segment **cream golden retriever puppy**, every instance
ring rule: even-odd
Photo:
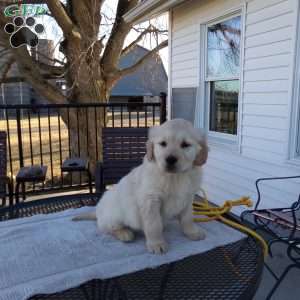
[[[174,119],[159,126],[152,127],[149,132],[149,138],[147,144],[147,153],[141,165],[134,169],[110,190],[106,191],[98,204],[94,213],[77,216],[72,220],[96,219],[99,230],[112,235],[123,242],[133,241],[135,231],[143,231],[146,238],[146,245],[149,251],[157,254],[166,252],[168,247],[163,234],[164,225],[170,218],[177,218],[184,234],[191,240],[205,239],[205,234],[198,226],[193,223],[192,202],[195,194],[199,189],[201,181],[201,166],[206,162],[208,150],[204,134],[193,127],[191,123],[182,119]]]

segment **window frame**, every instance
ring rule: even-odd
[[[300,166],[300,49],[299,51],[300,43],[300,13],[299,9],[300,5],[298,3],[297,15],[296,36],[295,40],[294,55],[293,76],[291,100],[289,106],[290,125],[288,139],[289,138],[287,159],[286,162],[293,165]]]
[[[224,143],[233,144],[238,144],[240,137],[240,124],[241,102],[242,83],[242,79],[243,67],[242,69],[244,47],[244,43],[243,39],[244,35],[244,17],[243,8],[239,8],[232,11],[233,12],[218,17],[201,25],[203,37],[202,38],[202,47],[201,45],[203,59],[202,70],[202,79],[204,91],[205,115],[205,120],[204,125],[206,129],[209,139]],[[226,77],[222,76],[208,76],[207,72],[208,68],[208,27],[233,18],[239,16],[240,16],[240,28],[241,32],[240,43],[239,71],[237,76],[230,76]],[[210,88],[211,82],[222,81],[231,81],[234,80],[238,80],[239,87],[238,100],[237,125],[237,135],[214,131],[210,130],[210,117],[211,99]]]
[[[294,95],[292,103],[292,105],[290,106],[294,107],[294,116],[291,116],[292,118],[291,135],[290,150],[290,156],[289,158],[298,164],[300,164],[300,93],[299,95],[300,89],[300,62],[299,60],[295,66],[295,78]],[[300,58],[300,50],[296,50],[298,51],[297,58],[298,61]],[[300,42],[299,40],[299,44],[300,46]]]

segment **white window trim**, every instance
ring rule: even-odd
[[[209,141],[215,144],[219,144],[235,151],[241,152],[241,139],[242,117],[242,104],[243,84],[244,62],[244,50],[245,22],[246,3],[228,10],[224,13],[207,20],[200,24],[200,42],[199,73],[199,86],[197,98],[198,100],[196,104],[196,114],[195,119],[199,127],[205,129],[208,135]],[[207,63],[207,27],[214,24],[234,17],[235,16],[241,16],[241,30],[240,53],[240,69],[238,77],[226,78],[227,80],[239,80],[239,89],[237,123],[237,135],[234,135],[209,131],[209,106],[210,102],[207,93],[207,79],[212,80],[224,80],[225,78],[219,77],[214,78],[212,77],[206,77]]]
[[[300,48],[299,50],[300,44],[300,16],[299,5],[298,3],[297,16],[297,21],[295,33],[296,38],[294,50],[294,66],[293,71],[294,77],[292,91],[292,99],[289,110],[290,110],[291,121],[290,124],[289,149],[288,154],[289,152],[288,163],[292,163],[296,165],[300,165]]]

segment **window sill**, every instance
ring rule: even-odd
[[[229,140],[225,138],[216,137],[208,136],[208,145],[219,150],[219,149],[226,150],[231,151],[229,152],[239,153],[239,149],[237,141]]]

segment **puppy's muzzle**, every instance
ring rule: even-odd
[[[169,156],[165,159],[166,163],[166,169],[171,172],[173,171],[173,173],[176,169],[176,165],[178,160],[175,156],[171,155]]]

